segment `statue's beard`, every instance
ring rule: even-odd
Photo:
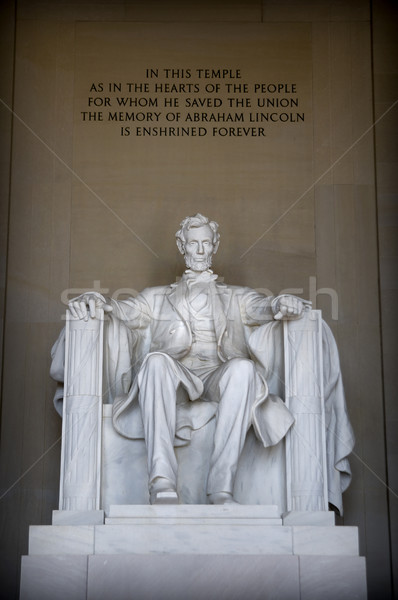
[[[192,270],[195,271],[205,271],[211,267],[212,261],[212,255],[210,255],[206,257],[204,257],[202,261],[196,261],[193,257],[185,255],[185,263],[187,268]]]

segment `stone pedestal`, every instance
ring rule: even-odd
[[[299,513],[280,516],[277,506],[243,505],[206,506],[200,505],[160,506],[112,506],[102,525],[87,521],[87,513],[82,513],[80,518],[76,511],[62,511],[63,524],[48,526],[31,526],[30,531],[29,555],[22,558],[21,600],[46,599],[116,600],[157,598],[178,600],[187,598],[204,599],[272,598],[276,600],[345,599],[366,599],[366,582],[365,559],[358,556],[358,536],[356,527],[335,527],[330,513],[314,513],[314,525],[308,515],[303,524],[293,524],[303,519]],[[60,523],[57,511],[53,521]],[[95,522],[101,517],[98,510]]]

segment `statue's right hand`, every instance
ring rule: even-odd
[[[112,306],[108,304],[103,296],[97,292],[86,292],[80,296],[71,300],[68,305],[71,315],[82,320],[88,321],[89,317],[94,318],[96,317],[96,309],[101,308],[106,312],[112,312]]]

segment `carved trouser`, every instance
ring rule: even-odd
[[[265,386],[257,373],[254,364],[250,359],[234,358],[218,367],[203,379],[203,385],[195,375],[191,375],[200,393],[203,388],[202,400],[215,401],[219,404],[216,413],[216,426],[207,487],[207,494],[219,492],[232,492],[238,462],[245,440],[247,431],[251,424],[252,409],[258,390]],[[151,492],[158,485],[160,477],[166,480],[169,487],[175,489],[177,480],[177,464],[173,445],[176,429],[177,388],[187,380],[187,369],[174,359],[165,354],[158,352],[148,356],[141,369],[138,377],[139,389],[139,401],[143,419],[148,458],[149,487]]]

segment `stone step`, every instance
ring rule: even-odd
[[[164,517],[159,520],[157,517],[140,518],[126,517],[117,517],[113,518],[105,518],[105,525],[124,525],[128,524],[143,525],[147,524],[176,525],[184,524],[185,525],[225,525],[227,521],[235,525],[244,525],[253,526],[253,519],[248,518],[239,518],[229,519],[221,517],[220,518],[214,517],[209,518],[203,517],[187,517],[183,518],[177,517]],[[263,519],[259,518],[256,521],[256,525],[277,525],[282,526],[282,519],[270,518]]]
[[[166,518],[235,518],[235,517],[248,519],[267,518],[281,518],[281,514],[277,505],[246,505],[234,504],[212,505],[198,505],[182,504],[180,505],[111,505],[107,514],[107,518],[151,518],[155,517],[160,519]]]
[[[332,511],[291,511],[286,513],[282,514],[283,525],[300,525],[323,526],[335,526],[335,513]]]
[[[211,524],[198,520],[196,525],[190,522],[171,525],[160,520],[148,523],[132,524],[35,526],[30,527],[29,555],[74,554],[156,554],[160,553],[177,554],[243,554],[274,555],[291,554],[351,556],[358,555],[358,535],[356,527],[259,525],[254,518],[251,525],[235,523],[228,519]]]
[[[143,525],[147,524],[176,525],[214,525],[218,524],[245,525],[253,525],[254,521],[258,525],[282,525],[282,520],[277,506],[243,505],[227,504],[223,505],[123,505],[111,506],[104,524],[136,524]]]
[[[156,519],[165,524],[174,524],[177,520],[186,523],[199,519],[204,523],[221,523],[225,518],[232,519],[235,524],[251,524],[254,518],[258,524],[265,524],[335,526],[335,514],[331,511],[293,511],[283,514],[281,521],[278,507],[274,505],[265,506],[229,505],[220,506],[184,505],[155,506],[143,505],[123,505],[121,506],[111,506],[106,518],[103,510],[80,511],[76,510],[53,510],[52,525],[90,525],[115,524],[144,522],[150,522]]]
[[[110,600],[124,600],[128,598],[174,600],[185,600],[190,597],[199,600],[240,600],[244,598],[259,600],[270,598],[277,600],[341,600],[366,600],[366,570],[364,557],[348,556],[340,557],[326,556],[212,555],[134,555],[49,556],[23,556],[22,561],[20,600]]]
[[[171,525],[159,523],[153,523],[142,525],[107,525],[95,529],[95,554],[153,553],[219,554],[292,554],[292,539],[291,530],[284,528],[280,525],[260,525],[256,523],[250,526],[237,524],[231,524],[227,518],[224,523],[210,524],[200,522],[195,524],[191,522],[185,524]]]
[[[100,525],[104,523],[105,515],[103,510],[89,510],[85,511],[81,510],[52,510],[52,525]]]

